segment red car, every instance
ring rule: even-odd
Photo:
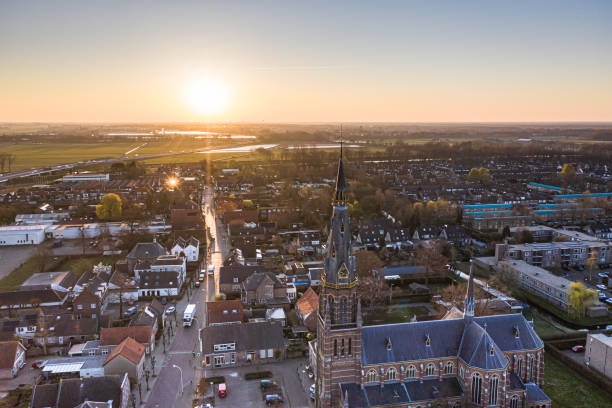
[[[219,397],[224,398],[227,396],[227,387],[225,383],[220,383],[218,386],[218,393]]]
[[[577,353],[582,352],[586,351],[585,350],[584,346],[580,345],[576,345],[571,348],[572,351]]]

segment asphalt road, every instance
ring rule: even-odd
[[[198,288],[193,288],[193,294],[189,302],[186,295],[177,305],[177,316],[178,326],[172,343],[168,348],[161,370],[142,406],[149,408],[160,408],[171,407],[184,408],[191,407],[195,389],[200,375],[206,375],[199,367],[201,359],[193,357],[192,352],[199,352],[199,329],[206,324],[205,302],[213,299],[219,288],[218,282],[219,270],[225,256],[229,250],[228,242],[223,231],[222,225],[218,225],[212,206],[214,201],[212,190],[208,189],[205,195],[203,207],[207,226],[211,228],[211,235],[215,238],[209,261],[215,264],[215,277],[207,277],[205,284]],[[188,303],[193,303],[197,304],[196,313],[196,322],[190,327],[182,328],[182,315]],[[181,371],[182,372],[183,390],[181,394]]]

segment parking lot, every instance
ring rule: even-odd
[[[271,371],[274,376],[270,379],[281,387],[284,402],[280,406],[296,408],[309,408],[313,406],[308,396],[308,390],[312,382],[302,372],[306,363],[306,359],[292,359],[276,363],[259,365],[259,367],[249,366],[211,370],[207,370],[206,376],[225,376],[227,388],[227,396],[223,398],[218,397],[216,391],[218,386],[215,386],[215,407],[266,407],[260,387],[260,380],[244,380],[244,374],[259,371]]]

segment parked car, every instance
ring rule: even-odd
[[[167,315],[174,313],[176,310],[175,306],[169,306],[166,310],[166,314],[169,314]]]
[[[606,290],[607,288],[606,286],[602,284],[600,284],[596,285],[597,288],[601,290]]]
[[[218,396],[222,398],[225,398],[227,395],[227,387],[226,383],[220,383],[218,386]]]
[[[585,349],[584,346],[580,345],[576,345],[571,348],[572,351],[576,353],[583,352],[584,352]]]
[[[607,299],[607,298],[606,294],[602,292],[598,292],[598,295],[599,299],[603,301],[603,300]]]
[[[40,360],[38,361],[36,361],[32,363],[32,368],[42,368],[42,366],[44,363],[44,361]]]
[[[195,281],[194,286],[197,288],[201,287],[200,286],[200,281]]]
[[[612,298],[609,298],[605,300],[605,302],[611,305],[612,305]]]
[[[315,400],[315,384],[312,384],[309,389],[309,396],[311,400]]]
[[[124,316],[129,317],[137,313],[138,309],[136,306],[133,306],[129,308],[124,312]]]
[[[278,404],[279,404],[283,403],[283,399],[281,395],[277,394],[268,394],[270,395],[266,395],[265,400],[267,405]]]

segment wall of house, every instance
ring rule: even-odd
[[[119,355],[104,365],[104,375],[110,375],[114,374],[123,375],[123,373],[127,373],[130,379],[139,382],[142,378],[144,363],[144,357],[140,360],[139,364],[135,364],[127,359],[121,355]]]

